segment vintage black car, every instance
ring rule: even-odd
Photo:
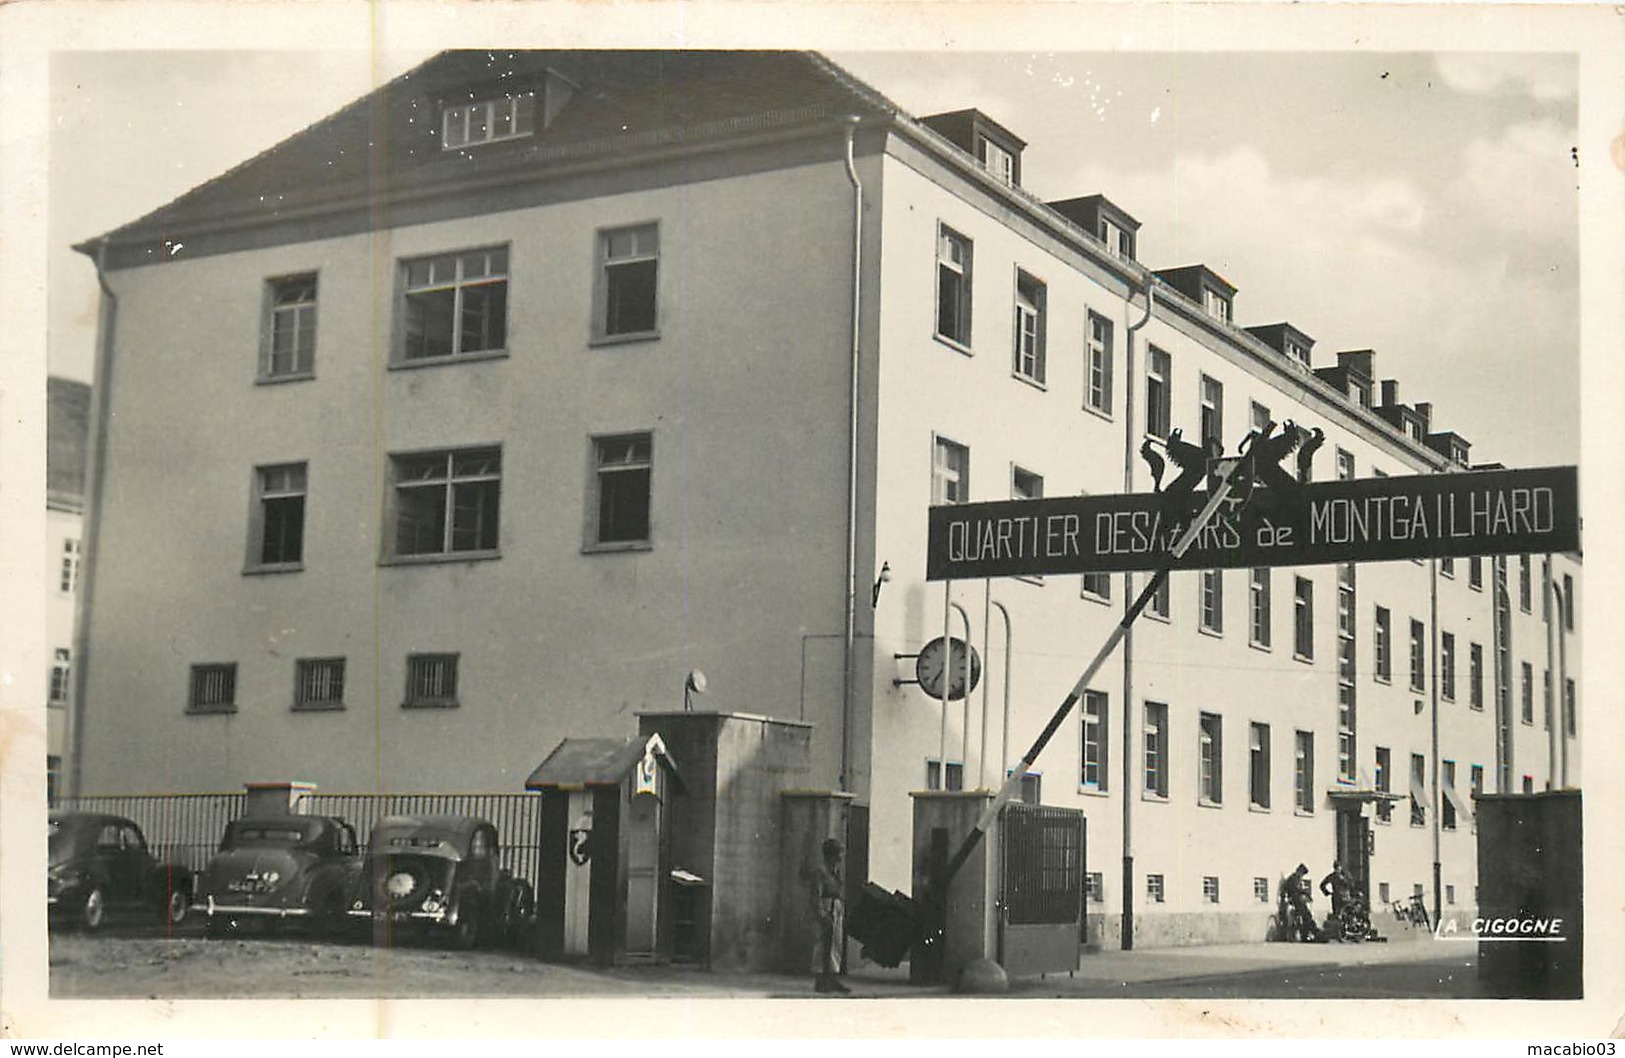
[[[155,860],[138,825],[125,817],[98,813],[53,810],[48,816],[48,920],[53,924],[74,924],[90,932],[101,928],[109,916],[125,913],[163,923],[171,931],[185,919],[192,899],[193,875],[186,867]]]
[[[270,933],[289,921],[305,921],[326,932],[340,932],[348,923],[346,903],[350,886],[362,863],[353,826],[334,816],[276,815],[238,819],[228,824],[217,852],[200,878],[197,897],[210,936],[223,936],[247,921],[257,921]]]
[[[525,936],[533,916],[534,901],[531,885],[498,865],[499,844],[495,827],[487,820],[461,815],[386,816],[372,830],[367,858],[352,890],[349,914],[354,920],[371,922],[375,942],[390,943],[401,931],[417,928],[460,948],[518,942]]]

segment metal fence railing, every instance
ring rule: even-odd
[[[161,861],[179,864],[196,871],[202,869],[216,850],[227,823],[241,814],[245,793],[225,793],[94,796],[61,799],[56,808],[61,810],[103,813],[129,818],[140,827],[154,856]]]
[[[536,886],[538,873],[541,807],[539,795],[522,793],[410,794],[365,794],[314,793],[302,795],[296,809],[305,814],[341,817],[354,826],[359,841],[365,845],[377,820],[390,815],[462,814],[486,819],[496,827],[500,847],[499,864]]]
[[[518,793],[418,794],[363,794],[313,793],[301,795],[294,811],[304,814],[340,817],[353,826],[360,842],[368,842],[373,825],[384,816],[410,814],[464,814],[486,819],[496,827],[500,844],[499,864],[535,886],[538,873],[541,810],[539,795]],[[149,794],[65,798],[55,807],[59,810],[97,812],[126,817],[140,826],[155,857],[200,871],[217,849],[228,823],[244,813],[245,793],[208,794]]]

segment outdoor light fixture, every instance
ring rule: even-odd
[[[704,673],[697,669],[690,671],[685,680],[684,693],[684,712],[692,712],[692,695],[705,693],[708,687],[708,681]]]
[[[889,583],[892,578],[889,561],[883,561],[881,569],[872,589],[872,608],[878,605],[878,598],[883,584]]]

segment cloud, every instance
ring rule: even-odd
[[[1565,55],[1446,53],[1436,57],[1436,69],[1442,81],[1455,90],[1471,94],[1485,94],[1501,91],[1505,84],[1510,91],[1523,93],[1544,103],[1574,98],[1577,93],[1577,66],[1573,56]]]
[[[1532,242],[1557,243],[1573,252],[1577,237],[1577,175],[1572,154],[1576,141],[1574,132],[1551,120],[1510,125],[1497,139],[1474,139],[1465,147],[1461,173],[1446,191],[1451,198],[1476,212],[1478,219],[1499,233]]]

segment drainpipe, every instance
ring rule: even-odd
[[[83,736],[86,699],[85,690],[90,658],[88,645],[99,545],[99,531],[106,460],[109,395],[118,300],[105,277],[107,249],[106,237],[96,244],[93,261],[101,293],[98,318],[98,344],[92,391],[93,410],[89,425],[81,556],[70,674],[72,700],[65,726],[68,762],[63,786],[67,798],[82,795]]]
[[[1442,809],[1442,791],[1440,787],[1439,700],[1439,682],[1438,575],[1438,559],[1429,559],[1431,680],[1430,685],[1430,728],[1432,789],[1431,824],[1433,887],[1433,922],[1436,928],[1440,922],[1442,882],[1441,841],[1439,816]]]
[[[991,650],[991,578],[984,578],[984,627],[983,632],[984,654],[982,683],[981,731],[978,758],[977,789],[986,789],[986,761],[989,719],[988,704],[990,681]],[[1008,657],[1005,666],[1008,668]]]
[[[964,655],[963,681],[964,693],[962,700],[962,746],[961,753],[962,779],[962,789],[968,789],[968,760],[972,665],[971,660],[971,626],[968,612],[956,602],[953,607],[960,615],[964,627],[966,648]],[[944,763],[944,789],[946,789],[946,763]],[[948,656],[951,661],[951,651]]]
[[[1547,630],[1547,674],[1546,685],[1548,708],[1548,779],[1545,788],[1552,790],[1560,788],[1559,759],[1559,745],[1565,720],[1561,692],[1561,676],[1557,662],[1557,642],[1560,635],[1561,599],[1556,583],[1551,554],[1545,555],[1543,591],[1545,595],[1549,618]]]
[[[843,117],[844,129],[844,153],[846,173],[853,189],[853,226],[848,477],[847,513],[847,542],[845,580],[842,703],[838,789],[843,792],[850,790],[850,735],[854,674],[856,603],[858,459],[859,453],[859,410],[862,258],[862,187],[854,163],[854,133],[861,119],[854,114]]]
[[[1558,686],[1563,689],[1563,705],[1554,700],[1554,726],[1561,726],[1559,744],[1561,748],[1560,765],[1561,789],[1570,789],[1569,776],[1569,736],[1567,728],[1569,714],[1566,706],[1567,688],[1566,663],[1566,628],[1560,628],[1558,632],[1558,665],[1559,681]],[[1554,612],[1554,623],[1559,615]],[[1577,701],[1574,707],[1577,714]]]
[[[1133,780],[1136,774],[1134,732],[1133,634],[1131,616],[1123,638],[1122,807],[1122,900],[1121,946],[1124,951],[1133,949],[1133,924],[1134,862],[1132,835]],[[1134,334],[1149,322],[1154,302],[1154,283],[1148,275],[1146,283],[1146,301],[1144,314],[1139,321],[1129,325],[1125,334],[1124,399],[1125,426],[1124,491],[1131,494],[1134,488],[1135,440],[1134,394],[1137,375],[1135,368]],[[1130,614],[1135,596],[1133,572],[1125,572],[1123,598],[1126,615]]]
[[[1010,616],[1005,606],[997,600],[991,600],[991,606],[998,609],[1003,618],[1005,633],[1003,707],[1002,729],[999,759],[1002,772],[1009,757],[1010,700],[1011,668],[1013,645],[1013,630]],[[1004,778],[1000,776],[1001,784]]]

